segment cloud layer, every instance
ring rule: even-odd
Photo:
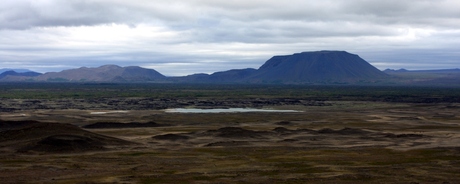
[[[345,50],[359,55],[380,69],[391,68],[425,69],[432,68],[460,68],[460,52],[456,48],[460,48],[460,0],[428,0],[410,1],[392,0],[384,1],[362,0],[331,0],[317,1],[295,0],[288,1],[258,0],[249,1],[173,0],[166,1],[138,0],[65,0],[17,0],[0,2],[0,67],[28,68],[43,72],[85,66],[91,67],[107,64],[117,64],[122,66],[137,65],[156,69],[167,75],[185,75],[195,73],[208,73],[235,68],[257,67],[274,55],[317,50]]]

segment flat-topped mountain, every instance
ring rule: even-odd
[[[327,82],[346,82],[369,81],[386,78],[388,75],[368,63],[357,55],[342,51],[318,51],[314,52],[305,52],[284,56],[274,56],[261,66],[254,75],[250,77],[251,81],[284,82],[306,83]]]
[[[40,81],[53,81],[84,82],[88,81],[93,82],[135,82],[154,81],[158,81],[163,80],[167,77],[152,69],[148,69],[135,66],[122,67],[115,65],[104,65],[104,66],[93,68],[82,67],[77,69],[72,69],[66,70],[59,72],[49,72],[35,78],[35,80]]]

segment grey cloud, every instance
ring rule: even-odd
[[[460,11],[457,10],[460,5],[460,2],[453,0],[431,0],[409,1],[394,0],[380,1],[351,0],[349,1],[343,1],[342,8],[344,14],[355,18],[359,16],[364,17],[363,21],[368,21],[379,24],[396,25],[428,26],[429,27],[436,26],[453,27],[457,27],[460,20]]]
[[[383,27],[406,26],[431,27],[436,25],[456,28],[460,23],[460,12],[455,7],[460,4],[452,0],[435,1],[431,0],[422,0],[417,2],[396,0],[382,1],[353,0],[347,1],[326,0],[322,1],[311,1],[295,0],[287,2],[262,0],[248,1],[214,1],[194,0],[186,1],[172,0],[167,2],[157,1],[112,1],[100,0],[92,1],[72,0],[62,1],[52,0],[47,3],[38,3],[41,1],[33,1],[19,0],[14,3],[2,3],[0,14],[0,28],[7,29],[26,29],[37,26],[89,26],[101,24],[120,23],[134,26],[140,23],[157,23],[168,27],[207,33],[212,41],[214,36],[220,38],[224,35],[232,35],[231,30],[237,37],[254,35],[249,31],[244,30],[274,31],[280,37],[303,36],[333,36],[342,35],[347,36],[351,34],[385,36],[392,31]],[[205,19],[217,22],[222,21],[221,24],[207,25],[202,23]],[[304,29],[303,33],[297,29]],[[229,41],[239,41],[230,39]]]
[[[94,66],[105,64],[156,66],[175,74],[186,71],[190,73],[216,71],[221,69],[242,68],[258,66],[273,55],[313,50],[345,50],[362,55],[371,62],[385,63],[389,66],[395,66],[399,63],[422,63],[435,60],[439,65],[458,66],[460,56],[448,48],[460,48],[460,2],[456,0],[422,0],[412,1],[390,0],[386,1],[368,0],[324,0],[320,1],[306,0],[277,1],[269,0],[244,0],[222,1],[200,0],[170,0],[166,1],[154,0],[48,0],[44,1],[22,0],[0,1],[0,63],[11,65],[21,61],[33,63],[38,68],[45,70],[41,65],[49,65],[51,70],[58,66],[72,66],[76,62],[83,65]],[[111,24],[131,26],[132,30],[123,30],[130,33],[117,35],[120,39],[104,39],[75,37],[77,28],[97,29],[104,25],[110,28]],[[154,27],[160,30],[140,33],[135,28],[141,26]],[[199,69],[210,65],[204,62],[213,62],[213,68]],[[161,33],[171,36],[154,36]],[[410,50],[409,54],[400,50]],[[426,55],[418,52],[431,53]],[[88,36],[93,36],[89,30]]]
[[[425,69],[437,69],[456,68],[460,68],[460,52],[453,48],[445,48],[443,49],[393,49],[373,51],[362,51],[360,55],[362,57],[371,63],[377,64],[380,69],[392,68],[395,69],[404,68],[412,70]]]
[[[0,2],[0,11],[0,28],[7,29],[27,29],[35,27],[62,26],[89,26],[101,24],[117,23],[136,24],[145,20],[145,17],[149,17],[151,13],[139,7],[135,7],[123,4],[100,1],[66,0],[67,1],[56,0],[44,1],[46,2],[38,1],[18,0],[14,3],[8,3],[1,5],[5,2]],[[163,16],[160,18],[164,18],[168,16]],[[156,13],[160,11],[152,11]],[[152,19],[156,18],[154,15]]]
[[[159,1],[113,1],[97,0],[93,1],[73,0],[60,1],[54,0],[42,2],[38,1],[17,0],[13,2],[2,2],[0,17],[2,28],[29,28],[35,26],[72,26],[91,25],[111,23],[123,23],[130,24],[134,23],[159,21],[168,24],[191,22],[195,21],[202,17],[211,17],[219,19],[229,19],[249,23],[264,20],[319,22],[328,22],[333,23],[338,21],[397,24],[434,24],[428,19],[454,19],[449,21],[441,20],[437,24],[450,24],[455,23],[459,20],[460,14],[456,7],[460,4],[453,0],[433,1],[434,0],[408,1],[393,0],[383,1],[351,0],[347,1],[326,0],[322,1],[310,1],[294,0],[289,2],[264,0],[246,1],[212,1],[194,0],[186,1],[172,0],[167,2]]]
[[[198,41],[203,42],[234,42],[257,43],[282,43],[303,42],[308,41],[313,38],[323,38],[352,37],[381,36],[397,36],[399,33],[392,28],[386,26],[376,25],[371,25],[347,22],[333,22],[329,23],[325,22],[282,21],[276,20],[255,21],[250,24],[243,22],[228,20],[222,20],[218,24],[206,29],[195,29],[192,31],[193,37],[199,38]]]
[[[26,29],[38,26],[69,26],[92,25],[106,22],[107,18],[103,16],[104,9],[102,9],[96,4],[90,4],[71,1],[58,1],[47,3],[40,3],[40,1],[28,1],[18,0],[17,2],[8,4],[2,8],[0,16],[1,28],[12,29]]]

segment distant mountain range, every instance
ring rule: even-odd
[[[158,72],[152,69],[148,69],[135,66],[122,67],[115,65],[106,65],[96,68],[91,68],[83,67],[76,69],[72,69],[66,70],[59,72],[51,72],[32,78],[36,81],[61,82],[137,82],[154,81],[165,80],[166,77]]]
[[[394,78],[397,83],[402,84],[416,85],[435,86],[460,86],[460,69],[450,69],[428,70],[411,70],[401,69],[397,70],[387,69],[383,71],[390,75]]]
[[[0,74],[8,71],[13,71],[19,73],[33,72],[33,71],[26,69],[15,69],[7,68],[3,68],[1,69],[0,70]]]
[[[390,73],[388,74],[395,73],[459,73],[460,71],[460,69],[456,68],[457,69],[448,69],[430,70],[407,70],[403,68],[397,70],[391,69],[387,69],[383,71],[386,73]]]
[[[95,68],[82,67],[77,69],[64,70],[60,72],[50,72],[43,74],[32,72],[19,73],[14,71],[1,72],[0,81],[6,81],[13,82],[17,81],[40,82],[152,82],[185,83],[257,83],[280,84],[367,84],[375,85],[410,84],[420,85],[430,84],[442,84],[447,85],[452,84],[460,85],[460,69],[440,70],[410,71],[404,69],[396,70],[388,69],[384,71],[379,70],[358,56],[344,51],[316,51],[314,52],[305,52],[282,56],[274,56],[257,69],[250,68],[244,69],[234,69],[226,71],[216,72],[212,74],[196,74],[179,77],[166,77],[160,73],[153,69],[148,69],[135,66],[122,67],[114,65],[106,65]]]
[[[8,70],[1,73],[0,74],[0,79],[2,79],[8,77],[34,77],[42,75],[39,73],[27,70]],[[20,72],[17,72],[18,71]]]
[[[304,52],[291,55],[281,56],[275,56],[268,60],[258,69],[235,69],[221,72],[217,72],[210,75],[204,74],[196,74],[183,77],[178,77],[176,81],[185,82],[196,82],[215,83],[228,82],[251,83],[289,83],[293,84],[318,83],[345,83],[366,82],[373,82],[384,79],[390,76],[374,67],[358,56],[344,51],[317,51],[315,52]]]

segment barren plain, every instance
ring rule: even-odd
[[[406,88],[357,88],[299,87],[286,91],[286,86],[273,89],[265,86],[235,88],[210,87],[185,87],[181,88],[158,86],[146,88],[122,87],[92,87],[88,92],[87,87],[72,89],[78,97],[66,95],[68,91],[56,85],[43,89],[39,87],[7,86],[2,93],[0,117],[0,182],[5,183],[460,183],[460,103],[457,96],[459,89],[433,90],[412,89],[408,92]],[[184,113],[165,112],[167,108],[248,108],[293,110],[297,112]],[[30,91],[16,93],[17,97],[9,96],[13,91]],[[121,96],[127,89],[132,92]],[[51,97],[43,95],[51,93]]]

